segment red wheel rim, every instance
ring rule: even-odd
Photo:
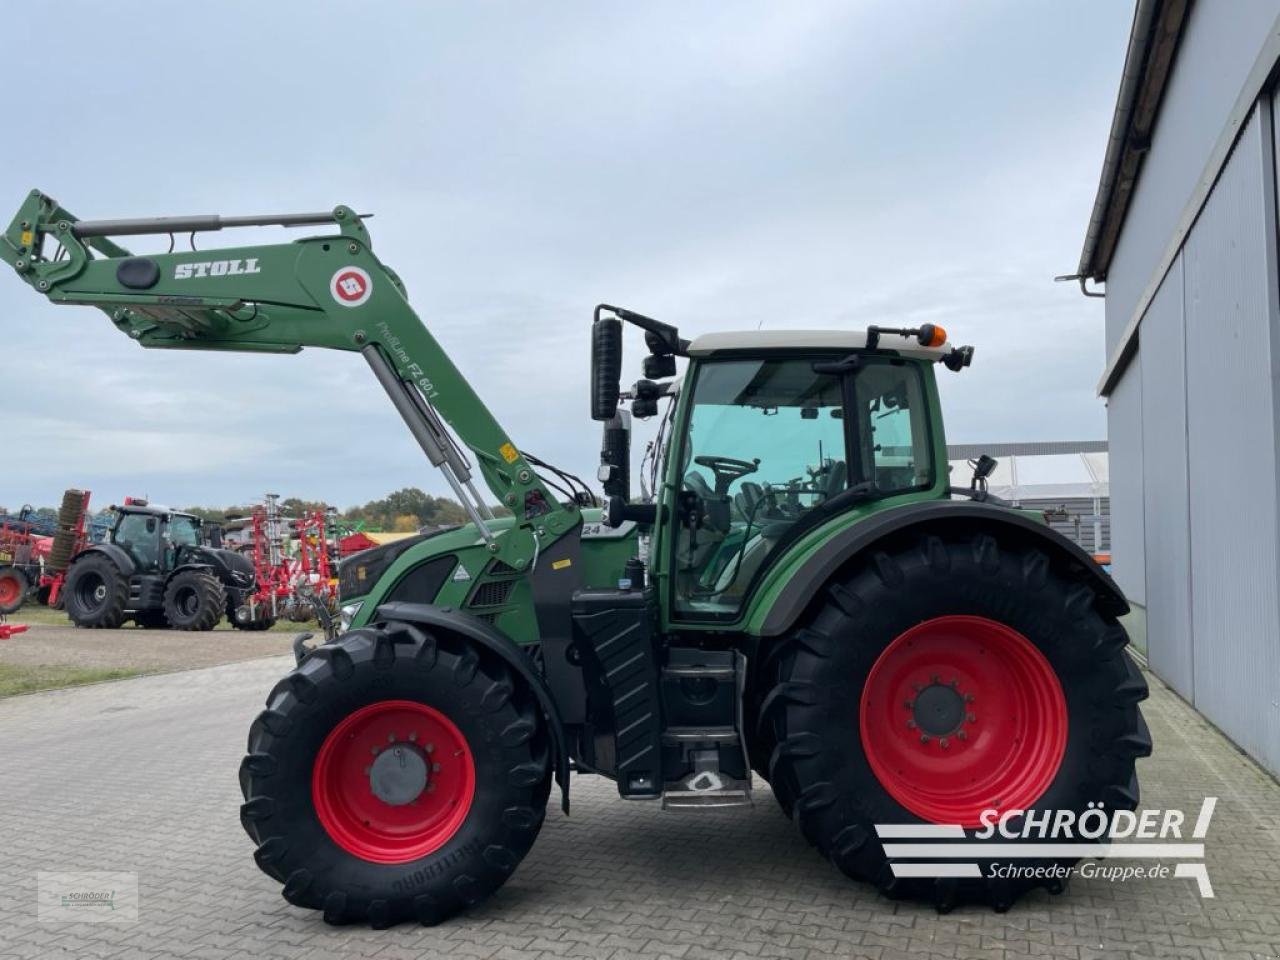
[[[11,574],[0,576],[0,606],[9,606],[17,602],[20,597],[21,593],[20,585],[17,577]]]
[[[945,616],[926,621],[901,634],[879,655],[867,678],[860,704],[860,736],[865,755],[878,780],[898,803],[919,817],[932,822],[978,827],[983,810],[1029,809],[1057,775],[1066,745],[1068,726],[1066,703],[1057,675],[1043,654],[1023,635],[1005,625],[977,616]]]
[[[469,812],[475,793],[475,766],[468,744],[457,726],[438,710],[415,701],[391,700],[370,704],[348,715],[328,734],[314,762],[311,793],[319,821],[332,839],[346,851],[362,859],[379,863],[406,863],[441,849],[457,832]]]

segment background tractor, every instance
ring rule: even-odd
[[[598,307],[592,325],[591,415],[602,424],[603,510],[578,479],[519,450],[409,305],[403,284],[373,253],[363,219],[346,206],[326,214],[80,221],[41,192],[31,193],[6,232],[0,255],[52,302],[96,306],[141,347],[294,353],[306,345],[358,352],[469,514],[469,524],[358,553],[340,566],[341,616],[317,647],[296,640],[297,666],[269,692],[240,769],[242,819],[260,865],[293,904],[320,910],[329,922],[437,922],[485,899],[511,875],[536,839],[554,783],[567,814],[571,771],[612,779],[621,797],[688,811],[747,804],[763,780],[803,837],[841,870],[894,896],[926,897],[943,910],[972,899],[1003,909],[1034,886],[1062,891],[1053,871],[1002,873],[1012,863],[996,842],[966,876],[939,876],[886,856],[876,825],[964,833],[974,845],[983,815],[994,810],[1017,832],[1028,810],[1130,810],[1139,802],[1134,762],[1152,746],[1138,707],[1148,688],[1126,652],[1125,600],[1111,579],[1078,547],[1030,515],[950,483],[935,370],[967,368],[974,351],[949,344],[942,328],[716,333],[686,340],[675,327],[614,306]],[[135,257],[108,237],[269,225],[328,227],[294,243]],[[631,498],[630,418],[661,416],[657,441],[639,464],[650,494]],[[644,331],[643,378],[620,390],[624,322]],[[508,516],[496,517],[476,489],[466,451]]]
[[[254,588],[253,564],[233,551],[208,547],[201,543],[201,519],[192,515],[127,497],[123,506],[112,506],[115,518],[105,541],[88,547],[75,555],[68,569],[64,591],[65,610],[78,627],[114,629],[131,619],[142,627],[203,631],[212,630],[225,614],[233,614]],[[266,629],[252,621],[240,622],[232,615],[231,622],[244,629]]]

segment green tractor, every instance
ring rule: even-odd
[[[81,221],[37,191],[26,199],[0,244],[0,255],[52,303],[96,306],[141,347],[294,353],[307,345],[358,352],[469,514],[469,524],[369,550],[342,564],[340,617],[315,646],[295,640],[297,666],[269,692],[240,769],[241,817],[261,869],[281,884],[285,899],[337,923],[438,922],[484,900],[509,878],[536,839],[553,789],[568,814],[571,772],[610,778],[621,797],[686,812],[748,804],[763,781],[804,838],[842,871],[891,895],[930,899],[942,911],[973,900],[1004,909],[1030,888],[1063,889],[1052,867],[1073,857],[1015,861],[986,826],[997,818],[1011,834],[1041,811],[1131,810],[1139,801],[1134,761],[1152,748],[1138,705],[1148,688],[1126,651],[1125,597],[1093,560],[1034,516],[985,497],[985,462],[965,488],[951,486],[935,370],[967,368],[973,349],[951,346],[941,328],[715,333],[687,340],[674,327],[618,307],[599,306],[592,322],[591,410],[602,429],[603,508],[579,480],[519,449],[410,307],[402,280],[374,255],[363,217],[350,210],[267,217]],[[328,225],[328,231],[290,243],[134,257],[110,238],[267,225]],[[940,835],[994,845],[960,872],[886,850],[881,837]],[[632,497],[631,417],[659,417],[658,439],[638,466],[648,489]],[[624,324],[644,331],[643,378],[620,390]],[[476,471],[493,498],[477,493]]]

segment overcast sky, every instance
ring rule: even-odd
[[[958,376],[939,369],[950,442],[1103,438],[1106,413],[1094,390],[1103,362],[1102,304],[1051,278],[1075,268],[1099,172],[1133,10],[1130,2],[550,3],[61,3],[7,12],[0,47],[11,72],[0,188],[5,223],[30,187],[45,189],[81,218],[325,210],[340,202],[371,212],[375,250],[406,282],[412,303],[522,448],[585,474],[594,473],[599,433],[588,415],[587,331],[594,303],[617,302],[696,332],[938,322],[978,351],[973,367]],[[65,486],[90,487],[101,505],[134,493],[181,505],[245,503],[270,490],[350,506],[408,484],[446,493],[358,356],[312,350],[290,358],[138,350],[94,310],[52,306],[13,276],[0,276],[0,505],[54,504]],[[201,245],[288,241],[291,231],[205,236]],[[623,377],[639,376],[638,335]]]

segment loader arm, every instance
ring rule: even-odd
[[[232,218],[211,216],[101,221],[80,221],[47,196],[32,190],[0,241],[0,257],[53,303],[97,306],[118,329],[145,348],[293,353],[310,346],[361,353],[433,465],[440,468],[495,557],[522,571],[531,570],[539,553],[579,524],[578,507],[559,503],[409,304],[400,278],[374,255],[363,219],[343,205],[328,213]],[[149,234],[194,234],[241,226],[331,224],[338,232],[284,243],[134,256],[110,237]],[[518,520],[506,531],[490,530],[491,511],[473,485],[470,462],[440,421],[444,420],[470,452],[488,489]]]

